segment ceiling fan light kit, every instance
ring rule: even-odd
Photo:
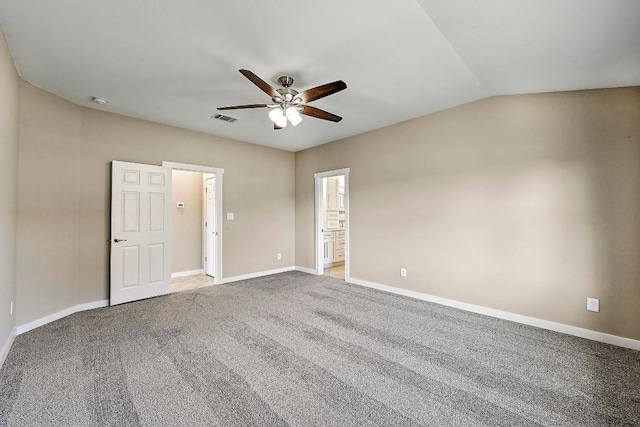
[[[341,117],[317,108],[306,105],[306,103],[316,100],[346,89],[346,84],[340,80],[300,92],[290,88],[295,80],[289,76],[282,76],[277,79],[282,88],[275,89],[249,70],[240,69],[241,73],[265,93],[270,96],[273,102],[272,104],[253,104],[224,107],[219,107],[218,110],[261,108],[273,108],[268,117],[274,122],[274,130],[283,129],[289,121],[293,126],[297,126],[302,120],[301,114],[325,120],[336,122],[342,121]]]
[[[292,106],[289,106],[285,111],[287,119],[289,120],[294,127],[298,125],[302,120],[302,118],[296,107]]]
[[[282,128],[286,127],[287,123],[287,118],[284,113],[282,109],[278,108],[274,108],[269,114],[270,119],[279,127]]]

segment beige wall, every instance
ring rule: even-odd
[[[172,230],[173,235],[172,248],[172,273],[203,269],[203,257],[202,253],[203,245],[203,173],[175,170],[172,177],[173,219]],[[183,202],[186,207],[178,209],[176,206],[178,202]]]
[[[292,153],[199,133],[77,106],[22,81],[21,85],[18,232],[17,297],[19,308],[16,323],[20,325],[75,305],[108,298],[110,218],[110,161],[117,160],[160,165],[163,160],[224,168],[223,210],[235,213],[235,221],[223,221],[223,275],[229,277],[294,265],[294,158]],[[283,260],[276,260],[277,251],[283,254]]]
[[[19,79],[4,34],[0,27],[0,350],[2,349],[14,326],[14,318],[10,314],[10,304],[15,298],[16,225],[17,190],[18,164],[18,125],[19,103]]]
[[[488,99],[298,153],[285,152],[81,107],[22,82],[20,86],[20,118],[17,283],[17,325],[22,324],[79,304],[108,298],[110,160],[159,164],[164,160],[224,168],[224,212],[235,212],[235,221],[224,221],[224,277],[228,277],[293,265],[313,268],[313,172],[351,167],[351,275],[362,279],[640,340],[640,209],[640,88],[631,88],[503,97]],[[4,159],[15,158],[15,129],[3,124],[0,133],[3,167],[1,206],[3,231],[11,234],[11,163]],[[3,72],[0,105],[18,106],[17,91]],[[600,314],[585,311],[586,296],[601,298]],[[3,247],[2,263],[11,266],[11,244],[6,255]],[[399,278],[400,267],[408,268],[408,278]],[[283,261],[276,261],[275,253],[283,252]]]
[[[296,265],[314,268],[313,173],[350,166],[351,277],[640,340],[640,88],[614,89],[491,98],[315,148],[296,153]],[[597,314],[586,311],[586,297],[600,298],[601,312]],[[408,278],[399,277],[400,267],[408,268]]]

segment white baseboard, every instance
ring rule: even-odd
[[[304,267],[299,266],[295,266],[295,270],[298,271],[314,275],[317,275],[317,273],[315,269],[312,269]]]
[[[573,326],[522,315],[499,310],[440,297],[363,280],[354,278],[350,278],[350,283],[391,293],[431,302],[467,311],[524,324],[571,335],[596,341],[636,350],[640,350],[640,341]]]
[[[60,319],[77,312],[108,306],[109,304],[109,300],[102,300],[89,303],[79,304],[36,320],[16,327],[16,335],[22,334],[36,328]]]
[[[222,279],[222,283],[225,284],[234,282],[244,280],[266,276],[281,273],[295,270],[294,266],[287,267],[265,271],[236,276],[224,278]]]
[[[171,274],[171,278],[175,278],[191,276],[200,274],[204,274],[204,270],[203,269],[200,269],[196,270],[192,270],[188,271],[176,272]]]
[[[0,369],[1,369],[8,355],[16,335],[16,328],[13,328],[10,334],[0,351]]]

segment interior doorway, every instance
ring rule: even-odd
[[[174,224],[173,242],[174,252],[172,267],[172,293],[222,283],[222,229],[221,225],[223,169],[163,161],[163,166],[172,169],[173,179],[172,205]]]
[[[172,219],[172,238],[171,291],[176,292],[190,290],[212,285],[215,275],[215,223],[214,219],[215,203],[215,175],[198,172],[179,170],[172,170],[172,198],[171,203]]]
[[[316,187],[316,220],[315,224],[316,246],[316,274],[325,275],[348,281],[350,276],[349,241],[349,169],[339,169],[315,174]]]

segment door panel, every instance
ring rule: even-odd
[[[206,252],[205,273],[210,276],[215,277],[215,263],[216,255],[215,257],[216,227],[215,204],[215,178],[208,178],[206,181],[206,225],[205,229],[206,235]]]
[[[123,192],[122,196],[123,200],[122,214],[122,220],[123,226],[121,231],[126,232],[135,232],[139,231],[140,207],[140,194],[136,192]]]
[[[164,278],[164,244],[154,244],[149,246],[149,282],[154,283],[161,282]]]
[[[127,247],[123,247],[121,250],[123,261],[122,286],[124,288],[138,287],[139,283],[139,267],[140,263],[139,250],[139,246],[131,246]]]
[[[150,193],[149,195],[150,205],[149,209],[150,215],[150,231],[154,231],[159,232],[163,231],[164,225],[164,194],[160,193]]]
[[[111,268],[110,304],[113,305],[170,293],[171,287],[171,213],[170,209],[171,191],[171,170],[156,166],[115,161],[112,164]]]
[[[164,187],[164,174],[161,173],[157,173],[151,172],[148,174],[149,178],[149,185],[151,186]]]
[[[124,170],[122,174],[122,183],[125,185],[130,184],[135,185],[139,185],[140,183],[140,171],[134,170]]]

